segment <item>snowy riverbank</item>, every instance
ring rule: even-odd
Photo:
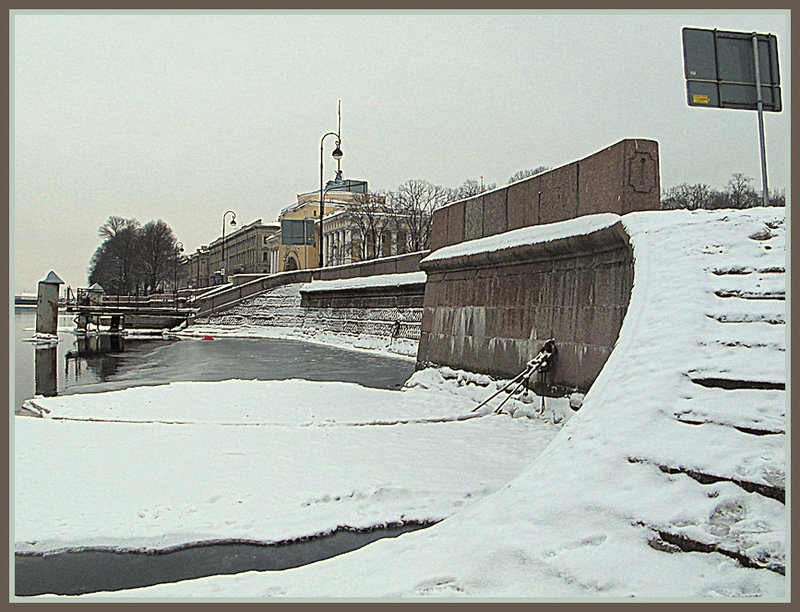
[[[569,411],[567,400],[552,400],[541,419],[537,413],[539,406],[514,400],[500,416],[491,412],[499,401],[476,412],[471,410],[496,387],[459,383],[455,372],[418,372],[404,391],[389,391],[336,382],[234,380],[134,388],[112,392],[36,399],[28,403],[31,411],[39,410],[44,418],[15,419],[15,459],[17,471],[15,538],[17,552],[50,552],[94,547],[121,550],[165,550],[205,541],[232,540],[275,542],[328,533],[338,527],[368,528],[386,523],[436,521],[505,484],[521,470],[527,457],[545,447]],[[47,515],[47,522],[29,519]]]
[[[487,392],[486,387],[420,380],[426,386],[371,395],[359,389],[293,382],[301,410],[278,383],[267,383],[248,401],[245,391],[209,393],[210,388],[174,387],[173,394],[188,399],[174,420],[186,419],[188,410],[214,423],[98,423],[54,420],[59,414],[108,419],[110,399],[90,408],[75,398],[51,398],[49,419],[16,418],[16,523],[18,547],[55,546],[98,537],[104,520],[141,541],[168,543],[183,525],[183,539],[200,537],[232,519],[229,531],[258,529],[263,534],[317,531],[338,522],[448,516],[437,525],[318,563],[290,570],[212,577],[86,597],[185,598],[345,597],[350,598],[458,597],[475,598],[754,598],[786,600],[785,415],[785,224],[783,208],[738,211],[684,211],[636,213],[622,217],[634,248],[636,282],[617,346],[580,408],[546,445],[551,426],[540,420],[496,415],[461,420]],[[274,520],[255,512],[217,511],[219,502],[262,510],[282,503],[286,511]],[[139,414],[131,406],[173,405],[154,395],[111,410],[126,417]],[[201,402],[222,398],[226,416],[207,413]],[[364,426],[362,411],[397,424]],[[66,448],[72,449],[65,474],[55,470]],[[53,505],[50,487],[67,495],[67,503]],[[280,407],[277,414],[262,412],[271,400]],[[269,473],[272,453],[283,471]],[[196,483],[204,477],[219,484],[213,489]],[[323,399],[328,411],[307,413]],[[111,428],[128,432],[122,444]],[[297,494],[290,483],[299,473],[301,481]],[[121,492],[127,504],[106,499]],[[519,401],[520,416],[533,407]],[[91,502],[112,506],[106,514]],[[159,502],[141,503],[142,493]],[[224,459],[224,469],[207,458]],[[229,417],[241,425],[222,425]],[[123,491],[138,491],[136,501]]]

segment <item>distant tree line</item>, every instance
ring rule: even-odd
[[[383,256],[379,239],[387,229],[405,236],[405,246],[409,252],[428,249],[434,211],[449,203],[477,195],[496,188],[496,183],[485,183],[481,180],[468,179],[456,187],[445,187],[420,179],[410,179],[393,190],[358,194],[346,206],[346,214],[349,222],[359,230],[364,239],[358,247],[362,259],[371,259]],[[509,177],[511,182],[546,171],[546,167],[540,166],[535,169],[522,170]]]
[[[741,173],[734,173],[723,190],[717,190],[704,183],[689,184],[683,183],[674,186],[663,192],[661,200],[661,208],[666,210],[673,209],[700,209],[747,208],[763,206],[761,190],[757,191],[751,184],[753,179]],[[769,206],[785,206],[785,190],[771,190],[769,194]]]
[[[147,294],[162,291],[166,285],[172,281],[180,253],[172,229],[163,220],[151,221],[142,226],[136,219],[117,216],[110,216],[106,222],[98,228],[98,235],[104,240],[91,257],[89,268],[89,284],[98,283],[108,294],[121,295]]]

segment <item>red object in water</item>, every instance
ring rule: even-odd
[[[206,335],[206,336],[203,337],[203,340],[213,340],[215,339],[211,336]]]

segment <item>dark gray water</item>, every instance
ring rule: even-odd
[[[298,541],[267,545],[248,543],[219,543],[199,545],[171,552],[150,554],[127,552],[88,551],[42,555],[17,555],[15,559],[15,595],[20,596],[47,594],[74,595],[91,592],[120,590],[216,575],[256,570],[260,571],[289,569],[325,559],[360,548],[378,539],[393,537],[428,526],[424,523],[406,523],[369,530],[338,530],[329,535]]]
[[[133,386],[164,384],[175,381],[214,381],[235,378],[243,379],[276,380],[299,378],[317,381],[346,381],[379,388],[398,388],[413,372],[414,364],[410,361],[293,340],[223,338],[210,341],[192,338],[176,340],[130,338],[107,334],[80,338],[68,331],[60,331],[58,347],[37,350],[33,344],[22,340],[34,336],[35,313],[31,311],[16,311],[15,319],[15,408],[18,413],[22,402],[35,394],[50,395],[97,392],[122,389]],[[71,326],[71,318],[62,316],[59,322],[60,328]]]

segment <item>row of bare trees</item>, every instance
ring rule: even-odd
[[[454,189],[437,185],[421,179],[411,179],[400,185],[396,190],[358,194],[345,207],[345,213],[348,223],[355,228],[363,239],[357,238],[354,246],[360,259],[372,259],[385,254],[381,244],[382,237],[387,230],[399,237],[397,250],[411,252],[426,249],[428,245],[434,211],[450,202],[494,188],[494,184],[484,185],[474,180],[465,181],[462,185]]]
[[[717,190],[704,183],[689,184],[683,183],[672,187],[663,192],[661,201],[662,209],[696,209],[747,208],[763,206],[762,193],[752,186],[752,178],[740,173],[734,173],[723,190]],[[769,206],[785,206],[785,191],[772,190],[769,195]]]
[[[98,235],[104,240],[92,256],[88,270],[90,284],[99,283],[108,294],[122,295],[147,294],[162,290],[174,277],[175,267],[180,256],[177,242],[172,229],[163,220],[151,221],[142,226],[136,219],[117,216],[110,216],[106,222],[98,228]]]
[[[351,226],[358,229],[364,239],[355,245],[361,259],[370,259],[382,256],[381,238],[387,230],[402,237],[402,249],[412,252],[428,248],[433,212],[448,203],[470,197],[495,188],[495,183],[486,184],[475,179],[466,179],[459,187],[451,188],[438,185],[420,179],[411,179],[400,185],[396,190],[358,194],[346,207],[345,213]],[[540,166],[534,169],[521,170],[510,177],[509,183],[546,171],[548,167]]]

